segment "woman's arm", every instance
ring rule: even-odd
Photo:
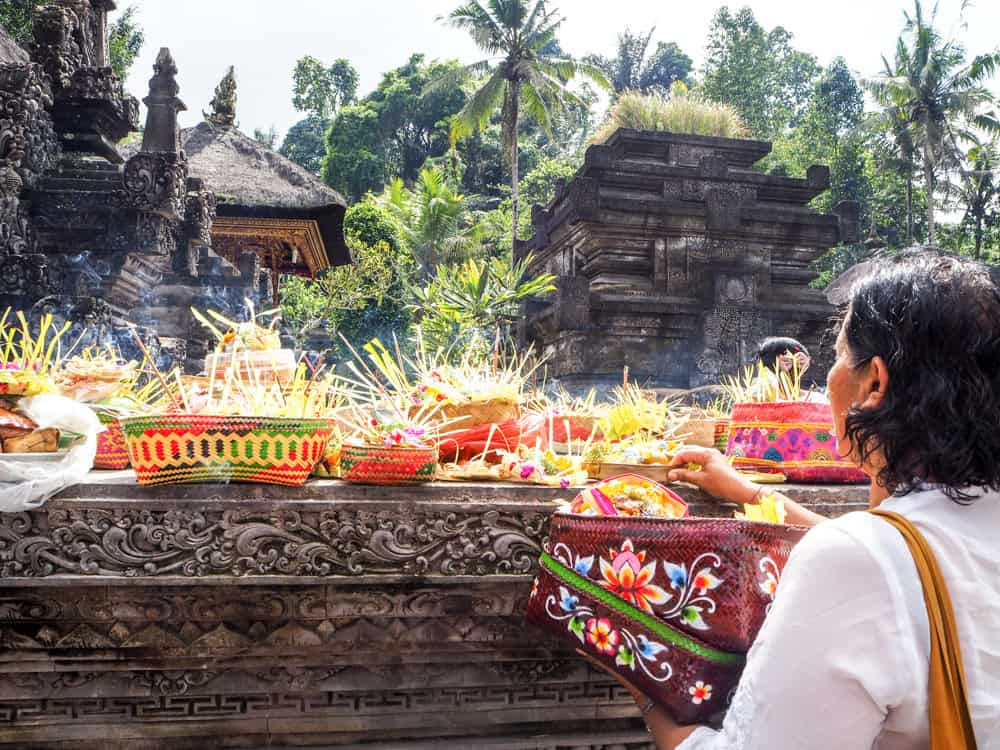
[[[713,449],[693,448],[683,450],[675,456],[671,464],[672,470],[668,473],[669,480],[687,482],[698,487],[708,494],[718,499],[739,504],[752,504],[758,501],[761,493],[765,492],[776,495],[783,501],[787,516],[786,521],[791,524],[812,527],[828,519],[805,508],[793,500],[764,486],[755,484],[739,474],[722,454]],[[697,464],[701,466],[700,470],[691,470],[684,468],[689,464]]]
[[[869,750],[882,730],[888,707],[899,704],[914,690],[921,690],[914,666],[905,659],[913,650],[904,644],[913,637],[901,631],[893,595],[881,567],[866,548],[833,524],[812,531],[799,545],[785,569],[773,608],[748,656],[748,662],[720,731],[678,725],[659,709],[647,713],[647,724],[660,750]],[[639,693],[636,701],[643,707],[648,701]]]

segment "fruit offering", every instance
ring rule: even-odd
[[[600,482],[580,492],[569,506],[569,512],[584,515],[627,516],[650,516],[662,518],[679,518],[687,515],[687,505],[678,495],[655,481],[633,474],[624,474]]]
[[[786,513],[783,501],[774,494],[769,494],[761,496],[759,504],[744,504],[744,513],[735,513],[736,518],[743,520],[756,521],[779,524],[785,524]]]

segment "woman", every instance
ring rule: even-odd
[[[826,398],[822,393],[812,388],[799,387],[811,363],[810,355],[806,347],[795,339],[784,337],[771,337],[764,340],[758,348],[757,359],[759,373],[754,389],[758,397],[764,400],[771,400],[775,395],[785,399],[825,402]]]
[[[1000,290],[983,267],[962,260],[926,254],[884,268],[855,287],[836,345],[836,361],[827,379],[841,453],[852,458],[871,476],[870,505],[897,512],[911,521],[926,537],[943,572],[955,612],[973,726],[980,750],[1000,749],[1000,325]],[[721,730],[678,725],[632,687],[660,750],[868,750],[911,750],[928,747],[929,625],[917,570],[900,533],[883,519],[859,511],[829,521],[786,499],[790,522],[814,526],[795,549],[785,569],[773,608],[757,639]],[[736,474],[720,454],[693,449],[676,456],[674,465],[702,464],[701,472],[673,469],[670,478],[696,484],[717,498],[740,503],[754,502],[763,490]]]

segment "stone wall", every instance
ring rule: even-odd
[[[459,748],[652,750],[630,696],[605,674],[593,670],[562,643],[551,642],[523,624],[523,614],[554,500],[565,491],[521,485],[439,483],[417,488],[352,486],[337,482],[312,482],[301,488],[206,485],[138,489],[129,473],[102,473],[30,513],[0,514],[0,746],[20,750],[163,750],[265,747]],[[788,493],[824,513],[867,507],[864,488],[787,487]],[[684,491],[695,513],[725,513],[692,491]]]
[[[688,388],[714,383],[751,361],[760,339],[773,334],[798,338],[818,354],[817,375],[822,376],[825,357],[821,346],[833,311],[821,292],[808,286],[816,276],[809,264],[836,243],[857,241],[856,204],[841,204],[836,215],[820,215],[807,204],[830,186],[826,167],[811,167],[806,179],[793,179],[754,172],[752,166],[770,151],[770,143],[619,129],[606,144],[589,147],[584,165],[570,183],[560,185],[551,205],[532,209],[535,238],[519,247],[519,254],[533,253],[532,271],[556,274],[558,291],[552,299],[529,308],[524,336],[549,357],[549,375],[571,386],[619,382],[625,365],[634,379],[657,386]]]

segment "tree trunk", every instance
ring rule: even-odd
[[[512,256],[516,257],[518,234],[518,203],[519,199],[518,186],[519,177],[518,160],[519,101],[519,81],[512,82],[512,89],[511,156],[512,235]]]
[[[975,234],[975,260],[979,261],[981,258],[982,236],[982,229],[983,217],[981,213],[977,213],[976,217]]]
[[[906,243],[907,247],[913,246],[913,171],[912,166],[907,170],[906,215],[907,226],[906,237]]]
[[[936,241],[935,214],[934,209],[934,180],[933,169],[929,167],[925,167],[925,176],[927,208],[928,236],[927,243],[933,246]]]

